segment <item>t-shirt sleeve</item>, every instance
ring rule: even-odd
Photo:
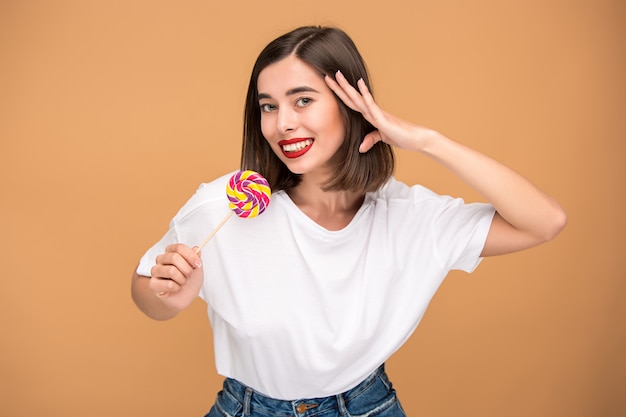
[[[482,259],[480,255],[483,249],[495,211],[493,206],[483,203],[472,203],[468,204],[458,198],[442,197],[442,207],[432,224],[433,232],[436,237],[436,252],[442,262],[451,270],[461,270],[470,273],[478,266]]]
[[[492,205],[484,203],[466,203],[463,199],[439,194],[421,185],[409,186],[392,178],[375,196],[386,202],[392,218],[388,219],[393,235],[391,239],[398,242],[399,246],[408,248],[407,256],[416,256],[411,252],[417,250],[422,256],[431,256],[445,270],[462,270],[470,273],[476,268],[482,259],[480,255],[485,243],[495,211]]]
[[[165,252],[167,246],[176,243],[184,243],[188,245],[199,244],[215,222],[223,216],[223,210],[227,210],[227,200],[224,196],[225,186],[231,174],[229,173],[209,183],[200,184],[196,191],[191,197],[181,208],[171,221],[168,230],[159,241],[154,244],[142,257],[136,271],[139,275],[150,276],[151,268],[155,265],[157,256]]]
[[[173,219],[170,223],[170,227],[166,234],[142,256],[136,271],[138,275],[147,276],[151,276],[151,269],[156,263],[156,257],[161,254],[164,253],[167,246],[178,242],[175,223]]]

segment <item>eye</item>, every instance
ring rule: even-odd
[[[305,107],[314,101],[310,98],[306,97],[300,97],[296,102],[296,106],[299,107]]]
[[[275,110],[276,106],[272,104],[266,103],[260,105],[261,112],[263,112],[267,113],[272,111]]]

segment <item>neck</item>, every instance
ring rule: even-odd
[[[340,230],[347,226],[363,203],[365,192],[345,191],[323,191],[320,184],[303,178],[299,185],[287,191],[292,201],[310,218],[323,227],[329,230]]]

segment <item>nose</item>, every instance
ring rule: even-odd
[[[282,107],[278,110],[277,121],[277,128],[279,132],[283,133],[287,133],[293,131],[297,126],[297,116],[293,109]]]

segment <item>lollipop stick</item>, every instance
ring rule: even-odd
[[[231,211],[222,219],[222,220],[205,239],[195,251],[197,253],[199,253],[202,249],[210,240],[217,232],[230,218],[233,214],[235,212]]]

